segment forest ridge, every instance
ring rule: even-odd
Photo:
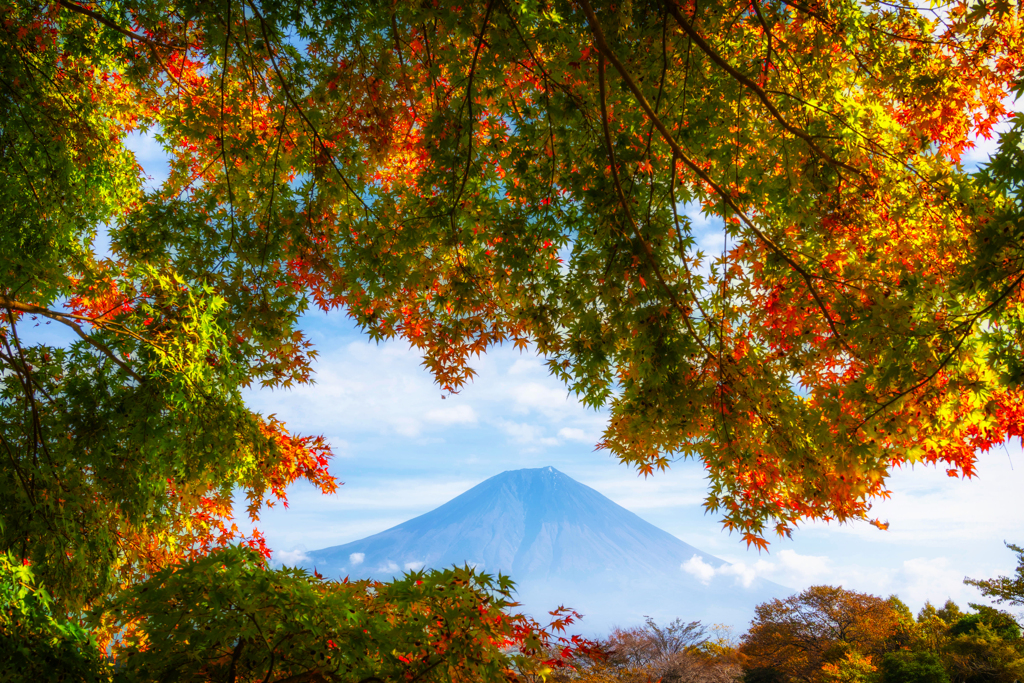
[[[897,595],[884,599],[832,586],[814,586],[796,595],[760,604],[748,630],[737,639],[729,627],[677,620],[661,626],[648,617],[644,626],[614,630],[596,649],[578,660],[574,669],[556,675],[560,681],[579,683],[859,683],[1012,683],[1024,677],[1024,648],[1019,623],[1008,613],[988,606],[972,604],[973,611],[964,613],[952,600],[939,609],[927,602],[916,618]],[[1024,573],[1024,550],[1011,546],[1018,554],[1018,575],[993,581],[974,581],[990,596],[995,588],[1016,584],[1016,592],[1005,600],[1020,607],[1024,598],[1019,589]]]

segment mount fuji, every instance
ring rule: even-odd
[[[579,629],[592,634],[605,633],[610,627],[634,625],[648,615],[659,621],[701,619],[705,624],[726,623],[743,632],[759,602],[791,594],[790,590],[771,582],[729,571],[731,565],[676,538],[552,467],[504,472],[487,480],[432,511],[365,539],[307,553],[302,565],[327,575],[386,580],[410,570],[468,564],[482,571],[508,574],[516,583],[518,601],[541,622],[548,610],[564,603],[585,615]]]

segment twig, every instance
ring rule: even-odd
[[[74,316],[57,312],[36,305],[15,301],[0,295],[0,306],[11,311],[18,311],[26,313],[42,315],[70,327],[85,341],[101,352],[128,374],[139,382],[144,382],[143,378],[130,368],[125,362],[120,359],[108,348],[85,333],[80,325],[72,321],[71,317],[80,318],[82,316]]]
[[[56,0],[59,5],[73,12],[85,15],[127,37],[147,44],[151,46],[155,46],[173,50],[180,50],[184,47],[176,44],[161,42],[128,30],[120,26],[112,20],[93,10],[68,0]]]

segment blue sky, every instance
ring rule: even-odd
[[[680,461],[670,471],[645,480],[595,448],[607,416],[582,407],[544,369],[543,360],[534,354],[500,347],[474,364],[479,376],[459,394],[444,398],[412,349],[400,342],[372,344],[341,314],[313,313],[303,323],[321,354],[316,366],[316,384],[285,391],[254,390],[246,396],[251,408],[284,419],[294,432],[325,435],[335,449],[331,470],[344,484],[336,495],[325,497],[300,484],[289,490],[290,509],[277,508],[263,515],[260,525],[279,561],[295,560],[302,552],[363,538],[434,508],[490,476],[515,468],[553,466],[690,544],[734,563],[734,581],[759,575],[795,589],[826,583],[881,595],[897,594],[916,611],[928,600],[941,603],[949,596],[962,605],[981,597],[961,580],[1013,573],[1015,558],[1002,541],[1024,543],[1024,456],[1018,442],[982,455],[975,480],[953,480],[931,467],[895,472],[891,480],[892,500],[878,503],[871,514],[892,524],[887,532],[863,523],[844,525],[812,524],[798,529],[791,540],[773,538],[768,554],[746,549],[738,536],[725,533],[716,517],[703,514],[704,478],[700,464]],[[166,160],[150,136],[134,136],[130,143],[155,186],[166,176]],[[714,254],[722,249],[721,231],[695,215],[699,247]],[[971,166],[987,158],[995,143],[982,141],[965,161]],[[698,573],[707,569],[693,564],[689,570]]]

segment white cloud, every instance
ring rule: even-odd
[[[719,568],[719,573],[723,575],[731,575],[736,577],[736,583],[748,589],[758,576],[759,572],[763,572],[763,568],[759,566],[763,561],[760,560],[751,565],[742,562],[731,564],[726,564]]]
[[[825,581],[831,576],[835,576],[835,572],[828,557],[822,556],[802,555],[790,549],[782,549],[777,554],[779,561],[777,569],[772,568],[780,576],[792,577],[794,581],[802,585]],[[771,563],[763,562],[764,568],[771,567]],[[762,565],[762,560],[757,563]]]
[[[342,486],[336,495],[325,496],[313,490],[304,491],[296,495],[292,505],[293,510],[299,502],[317,506],[320,512],[328,515],[348,511],[384,510],[427,510],[442,504],[480,482],[474,480],[462,479],[447,481],[428,481],[402,478],[393,480],[364,482],[358,485],[351,483]]]
[[[393,416],[391,419],[391,428],[398,434],[407,437],[415,437],[420,435],[422,426],[421,422],[413,418],[404,416]]]
[[[347,441],[352,442],[351,435],[395,435],[415,439],[426,432],[475,421],[474,409],[456,394],[442,401],[440,389],[434,384],[429,373],[420,367],[422,357],[407,345],[395,342],[373,345],[361,342],[354,342],[334,348],[318,348],[321,354],[315,365],[315,384],[298,386],[290,390],[254,390],[247,393],[247,404],[264,413],[274,413],[299,432],[320,433],[327,424]],[[339,438],[328,433],[333,444]]]
[[[316,384],[275,391],[255,389],[246,393],[247,404],[265,414],[274,413],[298,433],[323,433],[347,457],[358,457],[360,446],[369,439],[389,438],[414,439],[419,445],[441,437],[448,443],[454,430],[501,430],[513,437],[513,441],[537,448],[559,445],[560,440],[551,435],[564,428],[563,440],[597,443],[608,416],[590,409],[571,396],[563,384],[549,375],[542,359],[530,350],[523,352],[505,347],[494,349],[472,364],[479,374],[456,394],[444,394],[422,366],[422,355],[404,342],[392,341],[374,345],[359,341],[329,347],[330,337],[323,340],[311,335],[321,353],[314,366]],[[507,421],[514,415],[517,427]]]
[[[790,549],[783,549],[774,554],[773,559],[758,559],[753,562],[735,561],[715,569],[706,564],[702,568],[696,564],[683,568],[694,574],[711,569],[715,575],[735,575],[737,583],[747,587],[757,578],[767,579],[800,591],[814,585],[838,585],[847,589],[886,597],[895,593],[915,611],[927,600],[939,605],[947,599],[952,599],[964,607],[970,602],[986,602],[974,588],[963,584],[964,570],[956,568],[963,565],[943,556],[914,558],[895,564],[880,556],[874,556],[867,564],[853,563],[840,564],[826,556],[800,554]],[[977,570],[969,570],[971,576],[982,577],[998,574],[1000,570],[979,566]]]
[[[689,218],[693,233],[698,236],[708,233],[716,234],[720,235],[723,222],[719,216],[709,215],[704,212],[703,207],[698,201],[692,201],[679,206],[679,213]]]
[[[398,572],[399,568],[395,562],[389,560],[377,570],[383,572],[388,572],[393,573]]]
[[[723,564],[717,568],[705,562],[697,554],[681,565],[682,569],[707,584],[716,576],[730,576],[735,578],[735,583],[749,588],[756,579],[763,578],[786,585],[804,587],[818,583],[832,583],[836,575],[827,557],[801,555],[792,550],[786,549],[780,551],[777,555],[778,560],[774,562],[760,558],[753,562],[737,561]]]
[[[452,406],[428,411],[425,415],[426,420],[434,424],[446,425],[465,424],[475,424],[477,421],[477,416],[472,406],[468,405],[454,405]]]
[[[558,431],[558,436],[566,440],[585,442],[591,442],[594,440],[581,429],[577,428],[563,428]]]
[[[947,557],[920,557],[904,561],[895,573],[894,580],[898,593],[903,600],[911,604],[920,604],[928,600],[939,605],[951,598],[965,608],[967,602],[984,602],[976,589],[963,584],[964,572],[953,567]]]
[[[151,130],[147,132],[136,131],[126,136],[124,142],[125,146],[135,154],[136,160],[149,180],[145,184],[148,189],[156,189],[165,181],[169,174],[169,158],[162,146],[156,138],[157,130]]]
[[[273,559],[285,566],[296,566],[310,560],[304,549],[295,549],[291,551],[285,551],[275,550],[273,553]]]
[[[420,561],[410,561],[403,564],[406,571],[416,571],[420,569],[424,566],[424,562]]]
[[[690,257],[695,258],[697,252],[703,252],[704,259],[696,266],[696,271],[705,277],[709,274],[712,261],[720,256],[723,250],[724,224],[723,220],[717,215],[707,215],[703,212],[703,208],[699,202],[693,201],[679,207],[680,215],[684,215],[689,218],[694,244],[690,251]]]
[[[864,522],[830,527],[831,533],[843,536],[854,536],[877,543],[900,545],[911,543],[927,543],[946,545],[957,541],[970,542],[978,538],[980,520],[984,520],[985,533],[999,539],[1011,539],[1020,534],[1020,521],[1024,516],[1024,497],[1017,495],[1024,482],[1024,468],[1014,470],[1011,466],[1011,458],[1021,463],[1019,444],[1007,450],[1000,447],[979,457],[978,475],[970,480],[951,480],[943,469],[921,465],[896,469],[888,480],[892,498],[875,502],[869,516],[890,521],[889,530],[882,532]]]
[[[698,555],[694,554],[692,558],[680,566],[682,570],[692,575],[706,585],[714,578],[716,571],[715,567],[707,563]]]
[[[517,384],[512,387],[512,392],[518,410],[523,412],[530,411],[537,411],[543,415],[553,417],[572,410],[577,402],[571,398],[564,387],[547,383],[531,382]]]
[[[545,429],[541,426],[534,424],[522,422],[514,422],[506,420],[497,420],[494,424],[514,441],[529,447],[550,446],[558,445],[559,441],[555,438],[545,436]]]
[[[707,481],[701,472],[688,471],[683,467],[679,467],[646,478],[636,475],[635,471],[616,471],[614,477],[580,479],[618,504],[632,511],[655,511],[664,513],[664,519],[644,518],[656,525],[671,531],[670,524],[665,524],[678,516],[679,508],[695,508],[701,504],[707,492]],[[688,528],[679,538],[706,550],[705,546],[695,543],[694,529]]]
[[[508,375],[534,374],[537,375],[546,375],[547,373],[542,363],[536,358],[518,358],[511,366],[507,372]]]
[[[365,554],[357,552],[349,554],[349,560],[352,565],[355,566],[362,564],[365,559]]]

